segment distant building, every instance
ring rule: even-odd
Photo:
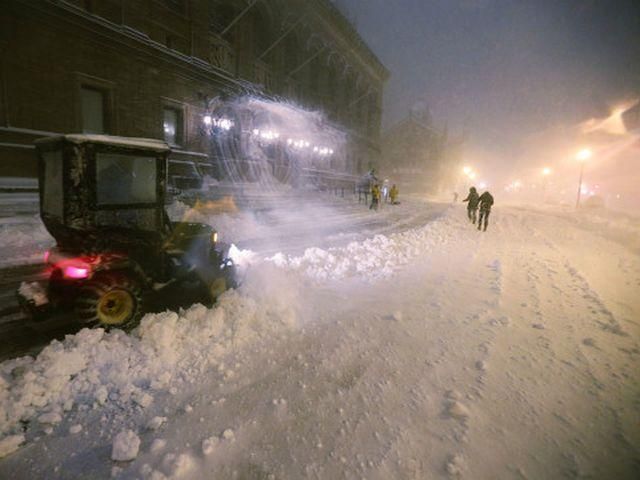
[[[190,158],[214,160],[202,123],[208,123],[207,106],[212,98],[228,98],[254,91],[296,102],[306,108],[324,111],[334,126],[347,133],[349,146],[344,153],[347,171],[363,171],[369,159],[378,157],[383,86],[389,74],[346,19],[329,0],[4,0],[0,9],[0,176],[35,176],[34,139],[56,133],[85,132],[163,139]]]
[[[438,129],[434,126],[427,109],[413,109],[408,117],[392,126],[382,136],[382,160],[379,165],[380,175],[390,178],[392,182],[400,184],[405,191],[416,191],[436,193],[450,184],[452,168],[460,142],[452,142],[449,138],[446,128]]]

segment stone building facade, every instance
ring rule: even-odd
[[[264,95],[293,101],[307,109],[324,111],[332,125],[348,134],[347,170],[355,173],[363,170],[372,158],[378,158],[383,87],[389,73],[330,0],[0,0],[0,176],[34,176],[36,163],[32,140],[53,133],[85,132],[164,139],[180,150],[209,155],[210,146],[202,127],[210,99],[236,96],[257,91]]]
[[[463,139],[450,138],[446,128],[440,129],[435,127],[428,113],[421,111],[412,111],[406,118],[390,127],[382,136],[382,160],[379,166],[381,175],[400,185],[404,191],[423,192],[434,194],[441,193],[454,186],[456,173],[460,167]]]

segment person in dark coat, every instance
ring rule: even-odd
[[[468,196],[462,202],[468,202],[467,210],[469,219],[474,225],[476,222],[476,214],[478,207],[479,197],[477,191],[475,187],[471,187]]]
[[[478,230],[481,230],[481,226],[484,218],[484,231],[486,231],[488,223],[488,220],[494,200],[491,194],[486,190],[479,198],[480,212],[478,223]]]

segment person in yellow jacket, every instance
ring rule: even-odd
[[[393,205],[397,203],[397,198],[399,193],[398,186],[397,188],[396,184],[393,184],[389,194],[391,204]]]
[[[379,185],[376,183],[374,183],[371,189],[371,194],[372,198],[371,202],[370,209],[374,209],[377,211],[379,206],[381,195],[381,191]]]

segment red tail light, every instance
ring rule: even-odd
[[[64,277],[74,279],[83,279],[89,277],[89,268],[73,266],[66,266],[63,270]]]

